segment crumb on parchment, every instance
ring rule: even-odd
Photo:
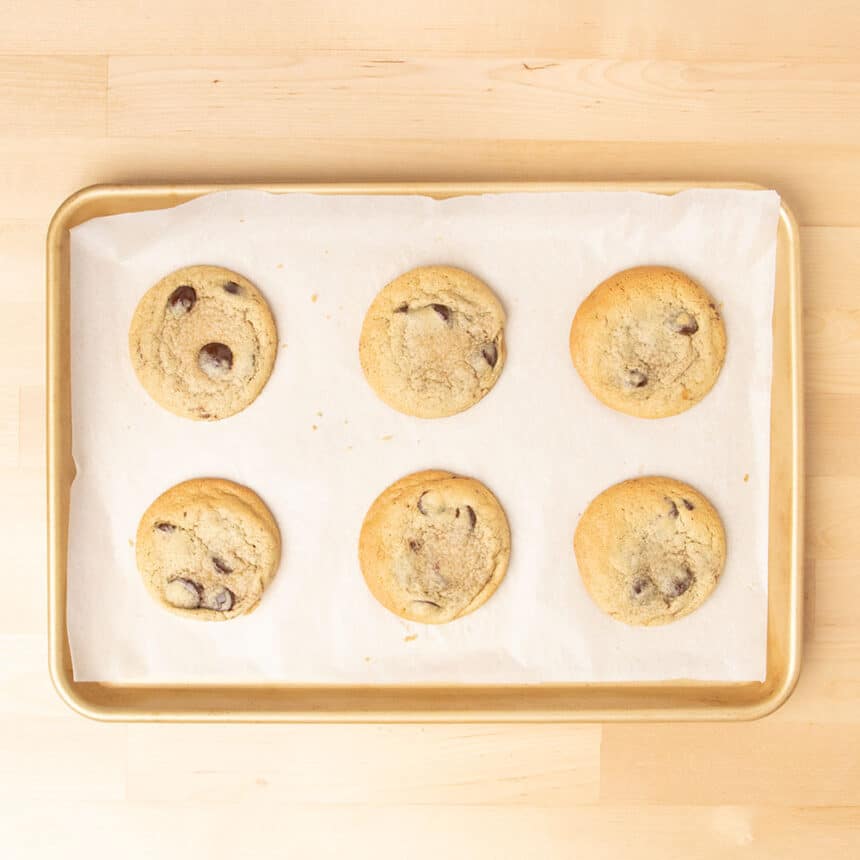
[[[411,642],[417,639],[419,635],[415,634],[410,634],[405,636],[404,637],[404,642]]]
[[[749,481],[750,476],[749,473],[745,473],[743,479],[743,480],[745,483]]]

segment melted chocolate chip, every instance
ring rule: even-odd
[[[679,515],[679,511],[677,506],[674,501],[668,498],[664,499],[669,503],[669,508],[668,515],[672,518],[677,518]]]
[[[412,552],[419,552],[423,546],[423,542],[419,540],[415,539],[410,539],[408,542],[408,546]]]
[[[166,533],[170,533],[176,530],[176,526],[168,522],[162,522],[155,523],[155,528],[160,531]]]
[[[449,307],[443,304],[431,304],[430,306],[441,318],[446,323],[450,321],[451,311]]]
[[[174,314],[179,315],[185,314],[192,310],[197,300],[197,295],[195,289],[189,285],[181,285],[173,291],[168,299],[168,305]]]
[[[639,598],[644,598],[652,585],[651,580],[646,577],[639,577],[633,581],[630,587],[631,595],[634,599]]]
[[[682,502],[685,508],[690,511],[694,510],[694,505],[690,501],[686,499],[682,499]]]
[[[189,579],[177,577],[171,580],[167,585],[164,592],[166,600],[172,605],[178,608],[187,609],[196,609],[200,605],[201,597],[201,587],[196,583]]]
[[[210,343],[202,347],[198,355],[198,365],[209,377],[216,378],[222,376],[232,369],[233,361],[233,353],[229,347],[221,343]]]
[[[628,373],[628,383],[631,387],[638,388],[642,388],[646,386],[648,382],[648,378],[646,374],[638,370],[630,370]]]
[[[413,604],[426,605],[431,606],[439,610],[441,607],[439,604],[429,600],[413,600],[412,602]]]
[[[408,304],[404,302],[404,303],[397,307],[394,311],[396,313],[407,313],[409,309]]]
[[[495,344],[485,344],[482,348],[481,352],[484,359],[491,368],[495,367],[498,360],[498,350]]]
[[[474,530],[477,520],[477,518],[474,510],[470,505],[464,506],[470,522],[470,530]]]
[[[207,608],[217,611],[228,611],[233,608],[235,597],[232,591],[226,588],[222,588],[207,598],[204,604]]]
[[[224,290],[229,293],[236,295],[241,293],[242,289],[240,285],[233,281],[227,281],[224,285]]]
[[[699,327],[698,323],[694,316],[686,311],[680,311],[673,317],[666,321],[673,332],[690,337],[698,331]]]
[[[692,572],[687,568],[683,577],[675,577],[664,591],[665,596],[672,598],[680,596],[688,590],[692,584],[694,578]]]
[[[426,495],[428,491],[424,491],[418,499],[417,503],[417,507],[419,511],[422,515],[428,515],[428,510],[424,506],[423,502]]]
[[[233,572],[233,568],[228,565],[228,564],[218,557],[214,556],[213,555],[212,560],[213,564],[217,571],[222,574],[229,574]]]

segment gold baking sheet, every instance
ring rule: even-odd
[[[796,220],[783,202],[779,217],[773,326],[767,676],[764,682],[729,683],[692,681],[491,685],[394,685],[226,684],[199,686],[128,685],[74,681],[66,625],[66,573],[70,488],[75,473],[71,452],[69,230],[92,217],[174,206],[209,192],[247,188],[278,193],[303,192],[334,194],[418,194],[439,197],[482,193],[576,191],[638,191],[671,194],[691,188],[759,188],[748,183],[674,182],[608,183],[503,183],[220,184],[94,186],[76,193],[58,208],[47,237],[47,418],[49,661],[52,680],[61,697],[76,711],[95,719],[141,721],[302,721],[306,722],[712,720],[753,719],[779,708],[791,693],[799,672],[802,637],[803,448],[799,238]]]

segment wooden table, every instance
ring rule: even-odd
[[[533,2],[447,0],[411,5],[403,2],[152,0],[146,3],[0,0],[0,314],[0,462],[3,577],[0,612],[0,854],[11,858],[104,856],[108,843],[127,858],[264,856],[304,857],[745,857],[860,857],[860,287],[860,7],[856,0],[824,0],[817,4],[740,0]],[[408,179],[721,179],[757,181],[779,189],[800,218],[804,261],[808,472],[806,651],[800,684],[789,703],[772,717],[753,724],[525,726],[102,726],[71,714],[52,691],[46,672],[45,605],[43,246],[48,217],[67,194],[88,183],[145,180]]]

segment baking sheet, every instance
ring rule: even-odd
[[[72,230],[72,375],[74,454],[79,473],[72,490],[67,619],[76,680],[143,681],[461,682],[604,681],[669,679],[756,680],[764,678],[766,641],[769,403],[775,241],[779,199],[773,192],[711,190],[685,192],[672,197],[626,192],[489,195],[436,201],[423,197],[272,195],[234,191],[202,198],[174,209],[97,219]],[[729,338],[726,366],[710,396],[684,415],[650,422],[615,414],[590,397],[569,362],[566,334],[577,305],[595,284],[618,269],[641,263],[675,264],[697,278],[722,302]],[[380,608],[367,592],[355,558],[362,515],[380,490],[407,472],[433,466],[479,477],[498,495],[512,523],[513,551],[508,576],[494,598],[475,614],[441,628],[404,622]],[[136,381],[125,351],[128,325],[139,296],[167,271],[203,261],[243,271],[263,290],[274,311],[283,345],[270,383],[249,410],[224,421],[204,425],[177,419],[151,402]],[[667,628],[631,629],[601,614],[586,596],[576,571],[571,538],[578,516],[593,496],[618,479],[653,472],[692,482],[715,502],[726,524],[730,552],[721,585],[701,609]],[[381,285],[412,266],[440,262],[463,266],[489,282],[507,307],[509,357],[500,381],[485,401],[460,416],[430,422],[399,415],[377,400],[361,376],[356,344],[365,309]],[[135,568],[132,542],[138,519],[151,500],[174,482],[201,475],[218,475],[245,483],[261,493],[280,523],[285,550],[281,570],[255,614],[224,624],[197,624],[165,613],[147,597]]]

